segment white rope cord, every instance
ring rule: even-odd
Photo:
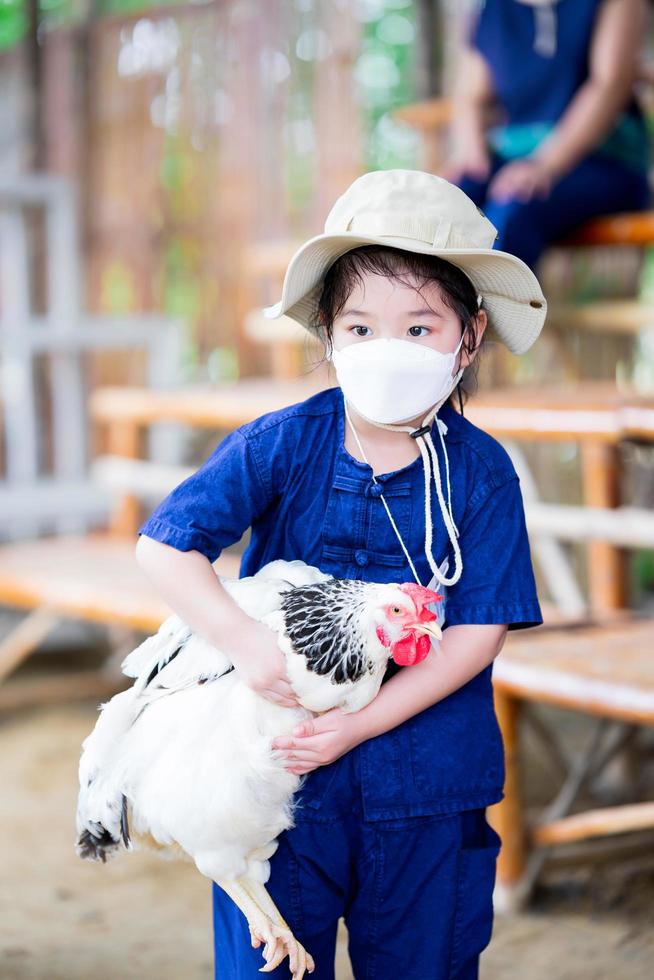
[[[448,455],[444,439],[444,435],[447,431],[447,426],[441,420],[437,418],[437,427],[443,452],[445,463],[446,476],[448,512],[458,538],[459,534],[458,529],[454,521],[451,499],[450,471]]]
[[[462,560],[457,538],[458,534],[451,512],[451,492],[449,474],[449,462],[441,428],[442,423],[436,419],[444,453],[448,495],[448,506],[443,497],[438,458],[431,436],[430,431],[415,437],[422,456],[425,481],[425,553],[431,570],[436,580],[444,586],[454,585],[459,579],[462,572]],[[431,508],[431,481],[433,475],[440,509],[454,554],[455,564],[454,572],[449,578],[442,574],[435,562],[432,553],[433,534]],[[384,497],[379,494],[400,544],[418,584],[421,584],[407,550],[396,526]],[[347,403],[344,399],[346,417],[365,461],[369,465],[365,452],[347,409]],[[427,413],[420,428],[429,425],[446,399],[443,399]],[[415,430],[411,426],[374,423],[391,431],[404,431],[410,434]],[[454,381],[455,388],[463,372],[461,368]],[[372,480],[377,482],[373,473]]]
[[[422,585],[417,573],[414,565],[405,545],[382,492],[380,492],[380,498],[388,516],[391,524],[400,544],[415,579],[418,585]],[[346,417],[364,460],[370,467],[370,465],[357,432],[353,424],[348,411],[346,402],[344,402]],[[373,472],[372,479],[375,484],[380,485]]]
[[[458,543],[458,532],[450,516],[443,497],[438,459],[430,433],[427,433],[425,439],[433,464],[433,475],[440,508],[454,554],[455,566],[454,571],[450,579],[443,575],[435,564],[431,550],[432,534],[432,520],[426,520],[426,554],[433,573],[437,580],[445,586],[455,584],[459,579],[462,572],[462,561],[460,549]],[[426,481],[426,497],[429,493],[427,487],[431,482],[428,472],[428,465],[425,469]],[[431,513],[431,502],[426,506],[426,515]],[[420,447],[423,454],[423,460],[427,451]]]

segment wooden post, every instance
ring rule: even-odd
[[[607,542],[590,541],[587,550],[589,602],[592,610],[599,612],[609,609],[623,608],[627,605],[626,564],[624,552]],[[616,507],[620,504],[619,482],[620,472],[619,467],[618,446],[604,442],[584,441],[581,445],[581,460],[584,504],[593,507]]]
[[[140,431],[137,423],[127,420],[113,420],[108,423],[108,449],[109,453],[133,459],[139,457],[139,439]],[[134,535],[140,522],[140,509],[138,497],[132,494],[127,494],[122,497],[112,514],[109,526],[111,533],[119,535]]]
[[[57,613],[45,606],[41,606],[30,611],[26,617],[4,637],[0,643],[0,681],[4,679],[24,661],[29,657],[39,644],[58,624],[61,618]]]
[[[518,730],[521,702],[495,685],[494,690],[495,709],[503,737],[505,756],[505,771],[504,799],[499,803],[489,808],[488,817],[489,821],[502,839],[502,846],[498,857],[497,870],[497,884],[507,892],[517,887],[524,872],[526,861],[526,835],[520,787],[519,760],[519,743]]]

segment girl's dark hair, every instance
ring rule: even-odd
[[[325,343],[327,353],[332,349],[333,322],[342,310],[356,285],[362,283],[362,273],[378,274],[415,288],[424,299],[421,291],[425,284],[434,283],[439,285],[444,303],[458,315],[461,323],[463,338],[461,350],[471,354],[483,341],[478,342],[475,327],[475,317],[478,312],[476,289],[466,274],[455,265],[437,256],[409,252],[398,248],[374,244],[361,246],[347,252],[336,260],[326,273],[316,312],[310,326]],[[463,403],[476,388],[478,356],[466,370],[457,388],[450,397],[453,404],[456,394],[461,412]]]

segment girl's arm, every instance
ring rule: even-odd
[[[286,674],[286,662],[271,630],[247,615],[224,589],[207,557],[195,550],[181,551],[141,533],[136,548],[136,559],[158,592],[174,612],[196,633],[227,654],[250,687],[271,700],[289,706],[296,706],[298,702]]]
[[[490,664],[501,649],[507,632],[507,625],[456,625],[445,630],[437,652],[432,651],[426,659],[417,665],[406,667],[384,683],[376,698],[358,713],[346,714],[336,709],[296,727],[293,737],[276,737],[272,743],[286,759],[292,753],[286,768],[296,773],[305,773],[318,766],[328,764],[359,743],[387,731],[444,698],[465,684]]]
[[[646,0],[604,0],[599,10],[589,52],[589,76],[577,91],[552,134],[534,152],[533,157],[546,166],[552,176],[557,177],[569,171],[608,134],[620,112],[628,102],[636,78],[637,68],[637,53],[642,42],[647,22]]]

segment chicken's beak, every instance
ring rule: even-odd
[[[436,622],[430,622],[415,625],[411,628],[416,632],[431,636],[435,640],[442,640],[442,631]]]

